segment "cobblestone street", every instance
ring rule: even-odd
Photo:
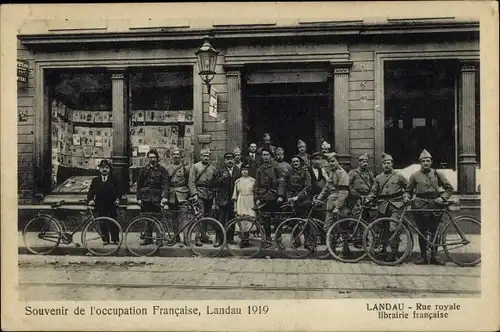
[[[417,266],[410,262],[398,267],[382,267],[369,262],[361,262],[357,264],[347,264],[331,260],[307,259],[303,260],[265,259],[242,260],[231,258],[210,258],[163,257],[141,258],[118,257],[51,256],[19,255],[20,279],[20,300],[178,300],[267,299],[330,299],[355,298],[480,297],[480,266],[469,268],[458,267],[448,262],[446,266]]]

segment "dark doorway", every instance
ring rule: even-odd
[[[285,157],[288,161],[291,156],[297,153],[297,143],[299,139],[306,142],[309,154],[316,150],[322,139],[326,139],[333,145],[331,141],[333,124],[332,120],[333,116],[330,110],[330,103],[329,84],[325,83],[296,83],[274,84],[249,84],[246,88],[246,115],[245,113],[247,145],[252,142],[256,142],[259,146],[262,142],[263,134],[267,132],[271,134],[274,145],[282,147],[285,151]]]
[[[433,167],[452,169],[456,169],[456,134],[455,130],[456,120],[456,88],[457,68],[455,62],[447,60],[420,60],[418,61],[389,61],[384,64],[385,110],[385,151],[393,156],[396,168],[404,168],[412,164],[418,163],[418,157],[422,149],[426,149],[432,154],[434,161]]]

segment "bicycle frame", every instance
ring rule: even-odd
[[[75,234],[86,226],[90,222],[95,220],[92,210],[88,208],[85,213],[82,219],[83,220],[72,232],[68,232],[65,222],[62,220],[60,220],[52,215],[39,213],[36,215],[39,217],[45,217],[53,220],[57,223],[61,230],[62,241],[70,243],[73,241],[72,239]],[[41,230],[40,234],[44,234],[47,229],[46,229],[50,223],[46,223],[45,227]],[[48,239],[52,237],[47,238],[43,237],[44,239]]]
[[[465,239],[464,234],[459,227],[455,222],[448,209],[419,209],[409,208],[409,205],[405,205],[398,219],[398,223],[400,224],[394,233],[396,234],[404,223],[410,230],[411,233],[416,232],[419,237],[420,238],[424,239],[428,246],[431,248],[443,246],[443,243],[437,241],[442,232],[443,223],[443,216],[446,214],[451,222],[454,222],[455,225],[460,234],[463,241]],[[438,213],[442,213],[437,229],[434,235],[432,241],[428,240],[426,235],[422,234],[419,230],[406,216],[407,213],[419,213],[417,212]],[[392,235],[389,241],[393,239]],[[455,243],[458,244],[463,244],[461,243]]]

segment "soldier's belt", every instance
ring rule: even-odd
[[[387,199],[399,197],[403,195],[403,192],[400,192],[396,193],[388,195],[379,195],[378,198],[381,199]]]
[[[441,196],[437,193],[419,193],[421,194],[416,194],[417,199],[418,198],[427,199],[431,199],[440,197]]]

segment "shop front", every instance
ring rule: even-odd
[[[354,166],[358,156],[368,152],[374,169],[379,170],[381,152],[392,154],[397,168],[408,173],[414,169],[419,152],[425,148],[433,154],[436,166],[449,176],[464,201],[479,206],[478,196],[480,151],[479,144],[479,23],[468,22],[420,20],[409,25],[407,21],[388,21],[382,24],[366,24],[361,21],[320,23],[306,22],[291,26],[210,26],[211,43],[219,52],[215,74],[209,86],[218,96],[211,106],[210,91],[199,75],[195,53],[207,31],[187,28],[151,32],[93,33],[60,33],[20,34],[18,44],[19,59],[28,61],[30,72],[27,82],[18,83],[18,126],[19,198],[20,208],[34,206],[42,194],[45,202],[61,199],[75,203],[84,195],[101,159],[111,159],[132,204],[138,170],[146,161],[146,152],[152,147],[157,148],[163,163],[168,163],[172,148],[181,147],[186,164],[197,161],[200,148],[205,146],[211,148],[213,161],[219,164],[224,153],[238,147],[245,150],[250,142],[260,143],[263,133],[269,132],[275,144],[284,147],[287,158],[295,153],[298,139],[306,142],[309,152],[317,151],[323,139],[330,143],[346,168]]]

